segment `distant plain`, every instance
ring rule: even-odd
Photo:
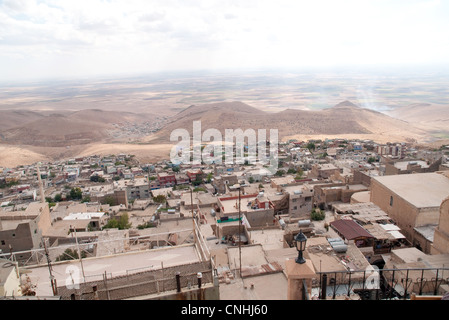
[[[239,101],[266,113],[277,113],[287,110],[319,111],[331,108],[344,101],[348,101],[363,109],[374,110],[400,121],[411,129],[404,130],[399,122],[377,123],[373,125],[371,118],[359,119],[363,125],[371,128],[367,134],[347,132],[335,135],[301,132],[298,126],[298,132],[289,131],[282,139],[292,138],[303,139],[334,137],[372,139],[382,143],[396,141],[411,132],[409,138],[419,143],[445,143],[449,137],[449,74],[438,72],[353,72],[322,71],[318,72],[280,71],[256,71],[245,73],[222,72],[170,73],[127,77],[47,81],[23,83],[0,83],[0,166],[11,166],[91,154],[132,153],[142,160],[150,162],[169,157],[170,144],[153,138],[164,128],[176,124],[182,111],[191,106]],[[269,129],[270,122],[262,124]],[[382,135],[372,130],[381,130]]]

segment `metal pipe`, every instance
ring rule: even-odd
[[[405,285],[404,296],[404,300],[408,299],[407,298],[408,288],[408,282],[409,270],[407,270],[406,275]]]
[[[438,283],[438,271],[439,271],[437,268],[436,277],[435,284],[434,295],[437,295]]]
[[[203,273],[199,272],[197,273],[198,287],[199,288],[201,288],[202,282],[202,274]]]
[[[322,276],[321,291],[321,299],[324,300],[326,299],[327,291],[327,274],[323,274]]]
[[[181,292],[181,286],[180,277],[180,273],[179,270],[176,274],[176,280],[177,288],[177,292]]]

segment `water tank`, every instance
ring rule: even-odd
[[[338,244],[340,245],[333,246],[333,250],[337,253],[345,253],[347,250],[348,246],[345,244]]]
[[[279,219],[279,223],[282,229],[283,231],[286,225],[283,219]]]
[[[298,227],[305,227],[310,225],[311,221],[309,220],[299,220],[298,223]]]

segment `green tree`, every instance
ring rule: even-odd
[[[192,180],[192,185],[195,186],[199,186],[202,182],[201,177],[200,179],[199,175],[197,175],[195,180],[193,182]]]
[[[213,175],[214,174],[210,173],[208,174],[206,179],[207,183],[210,183],[213,177]]]
[[[96,175],[94,175],[90,177],[90,181],[94,182],[98,182],[102,183],[106,181],[105,180],[103,177]]]
[[[277,170],[277,173],[276,171],[275,176],[279,176],[279,177],[284,175],[284,171],[282,170]]]
[[[249,183],[254,183],[254,181],[255,181],[253,177],[251,176],[248,180]]]
[[[295,178],[297,180],[301,180],[303,177],[304,172],[300,167],[297,172],[297,174]]]
[[[162,204],[166,202],[166,197],[163,195],[159,195],[155,197],[153,197],[153,201],[156,203],[158,203]]]
[[[79,200],[82,199],[82,190],[78,187],[76,187],[71,189],[70,194],[71,199]]]
[[[116,201],[115,201],[114,197],[110,196],[106,196],[104,199],[104,203],[106,204],[110,204],[108,205],[112,206],[116,205]]]
[[[128,213],[125,213],[121,215],[119,219],[111,218],[108,222],[103,228],[104,229],[114,228],[118,228],[119,230],[128,229],[131,227],[131,223],[129,222],[129,218]]]
[[[312,142],[311,142],[307,144],[306,148],[310,150],[315,150],[316,147],[314,143]]]
[[[62,200],[62,195],[59,193],[55,195],[54,200],[56,202],[61,202]]]
[[[321,209],[315,208],[317,209],[313,209],[311,213],[311,220],[316,221],[324,220],[325,218],[325,212],[320,210]]]

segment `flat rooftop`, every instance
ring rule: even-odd
[[[429,166],[426,161],[417,160],[415,161],[403,161],[395,162],[393,166],[401,170],[407,170],[407,166],[410,164],[422,166],[420,167],[424,168],[428,168]]]
[[[200,260],[197,251],[193,245],[179,246],[148,250],[103,257],[97,258],[87,258],[82,260],[84,272],[87,281],[102,281],[104,272],[107,272],[108,278],[122,275],[126,275],[128,270],[130,272],[161,269],[163,264],[163,268],[173,266],[199,262]],[[37,267],[26,267],[33,272],[28,273],[33,284],[36,284],[36,296],[53,296],[52,292],[47,263]],[[70,277],[69,272],[75,270],[79,270],[79,281],[83,282],[82,268],[79,260],[69,262],[59,263],[52,264],[53,273],[59,286],[65,284]],[[73,275],[74,279],[77,276]]]
[[[245,278],[243,280],[237,279],[228,284],[220,284],[219,288],[221,300],[287,300],[288,286],[288,280],[284,273],[278,272],[279,273],[267,274]]]
[[[268,229],[266,230],[256,230],[248,231],[251,239],[254,243],[261,244],[264,250],[270,250],[283,249],[284,230],[278,229]]]
[[[449,178],[442,174],[438,173],[416,173],[414,174],[391,175],[387,176],[373,177],[373,179],[389,189],[396,194],[413,205],[418,208],[439,207],[444,199],[449,196]]]

